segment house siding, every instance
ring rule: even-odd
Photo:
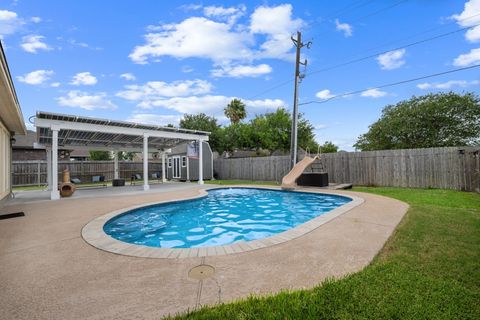
[[[10,144],[10,139],[11,137],[9,132],[6,128],[4,124],[0,120],[0,203],[6,199],[10,193],[11,187],[11,158],[12,150]]]

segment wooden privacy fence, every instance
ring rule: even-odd
[[[480,192],[480,147],[447,147],[443,148],[409,149],[360,152],[345,152],[326,154],[322,155],[325,168],[329,175],[330,183],[351,183],[355,185],[370,186],[388,186],[422,188],[439,188]],[[214,159],[214,170],[218,179],[239,179],[263,181],[281,181],[282,177],[289,172],[289,156],[277,156],[273,157],[263,157],[228,159]]]
[[[106,181],[112,180],[114,176],[114,161],[58,161],[58,167],[59,181],[61,181],[62,170],[69,169],[71,178],[77,178],[85,183],[92,182],[92,177],[101,175],[104,176]],[[13,186],[47,185],[47,165],[46,161],[35,161],[14,161],[13,164],[12,176]],[[139,162],[119,161],[119,177],[129,180],[133,174],[140,174],[143,178],[143,162]],[[149,178],[154,173],[162,173],[162,165],[161,161],[149,161]]]

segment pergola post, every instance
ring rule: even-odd
[[[148,177],[148,135],[146,134],[144,134],[143,141],[143,173],[144,183],[143,188],[145,191],[149,190]]]
[[[46,151],[47,169],[47,186],[48,186],[47,190],[50,191],[52,190],[52,150],[49,148],[47,148]]]
[[[60,194],[58,190],[58,134],[59,130],[55,128],[52,128],[52,180],[51,178],[52,182],[51,197],[50,195],[51,200],[56,200],[60,199]]]
[[[119,153],[116,149],[114,152],[114,179],[119,179]]]
[[[162,153],[162,182],[165,183],[166,181],[166,172],[165,168],[166,164],[166,154],[164,150]]]
[[[204,185],[203,176],[203,142],[202,140],[198,140],[199,146],[199,175],[198,184],[202,185],[203,183]]]

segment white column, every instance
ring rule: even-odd
[[[53,129],[52,127],[52,183],[51,196],[51,200],[55,200],[60,199],[60,194],[58,190],[58,129]]]
[[[204,184],[203,177],[203,141],[201,140],[198,141],[199,145],[199,173],[198,184]]]
[[[162,182],[165,183],[166,181],[166,172],[165,168],[166,164],[166,155],[164,150],[162,153]]]
[[[143,188],[145,191],[149,190],[148,177],[148,135],[144,134],[143,145],[143,173],[144,183]]]
[[[52,190],[52,153],[51,149],[46,149],[47,167],[47,183],[48,187],[47,190],[50,191]]]
[[[114,179],[119,179],[119,158],[118,160],[119,151],[114,151]]]
[[[190,157],[186,156],[186,182],[190,182],[190,178],[189,165],[189,158]]]

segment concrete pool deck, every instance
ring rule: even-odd
[[[231,301],[252,294],[269,294],[284,289],[311,288],[327,277],[340,277],[360,270],[368,264],[382,247],[404,215],[408,207],[405,203],[381,196],[361,193],[320,190],[321,192],[356,196],[364,199],[363,203],[300,237],[268,247],[241,253],[216,256],[170,259],[156,259],[125,256],[100,250],[88,244],[81,236],[81,230],[90,221],[109,212],[144,203],[179,199],[196,196],[204,189],[212,186],[191,186],[187,188],[164,192],[108,197],[83,198],[16,204],[2,208],[4,212],[24,211],[27,216],[0,221],[0,309],[5,319],[158,319],[167,314],[172,314],[205,305]],[[192,268],[200,265],[211,265],[215,270],[211,277],[201,280],[193,276]]]

